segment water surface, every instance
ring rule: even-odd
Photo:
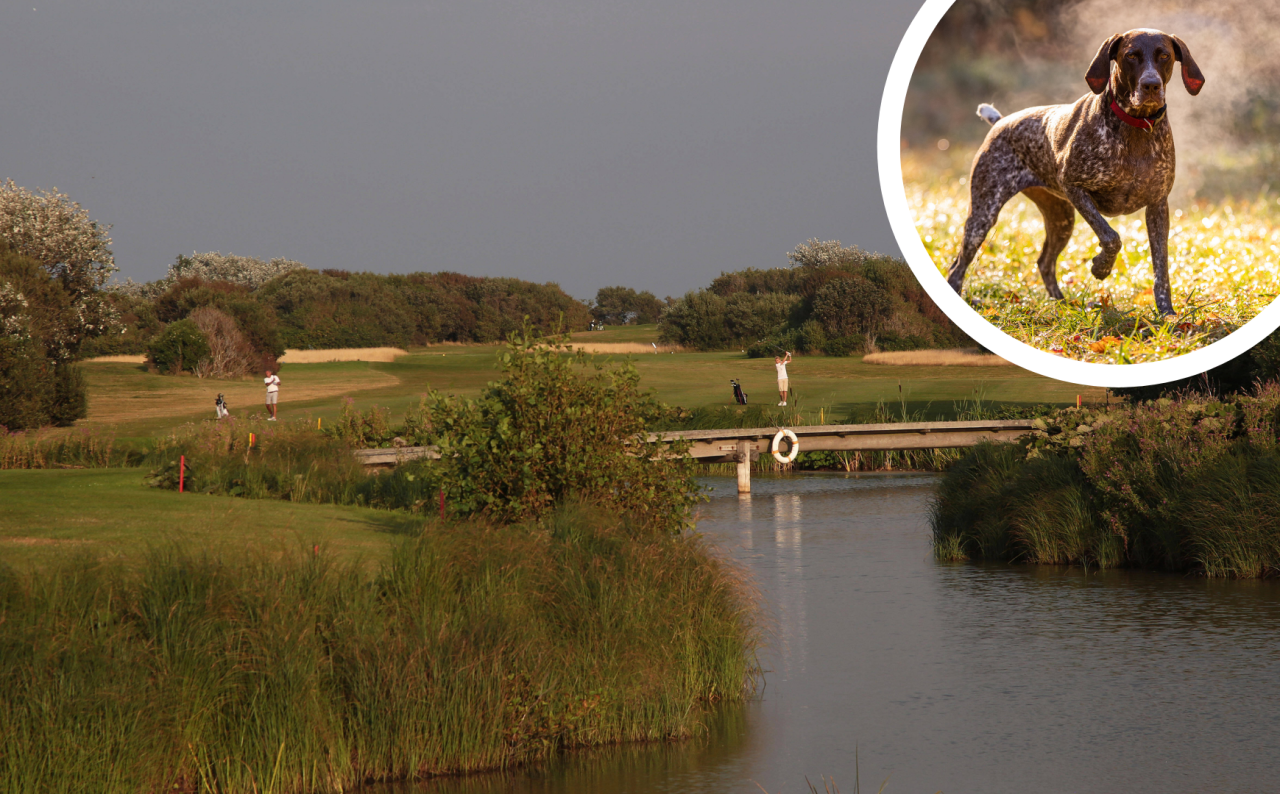
[[[703,507],[699,529],[749,570],[765,599],[773,630],[761,659],[768,671],[759,699],[718,713],[709,739],[678,745],[604,750],[580,755],[540,770],[420,784],[395,790],[421,794],[513,792],[548,794],[695,792],[806,792],[805,778],[833,777],[846,794],[854,790],[855,747],[863,790],[875,791],[887,777],[885,792],[1259,792],[1280,790],[1280,585],[1274,583],[1209,581],[1168,574],[1045,567],[937,563],[930,554],[926,507],[937,479],[918,475],[808,475],[788,478],[755,478],[750,498],[738,498],[731,478],[708,478],[714,497]]]

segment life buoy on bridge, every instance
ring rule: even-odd
[[[770,450],[775,460],[781,463],[790,463],[794,461],[799,451],[798,439],[795,433],[789,429],[783,428],[773,437]],[[790,447],[788,455],[784,456],[780,453],[780,448],[783,437],[790,441]]]

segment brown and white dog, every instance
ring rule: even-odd
[[[993,126],[975,157],[970,176],[971,204],[961,248],[950,269],[947,282],[959,293],[966,270],[1006,202],[1021,191],[1037,205],[1045,219],[1046,239],[1037,264],[1047,291],[1055,300],[1063,297],[1056,280],[1056,262],[1070,238],[1077,210],[1100,239],[1101,251],[1092,261],[1092,273],[1099,281],[1109,275],[1122,245],[1118,234],[1103,217],[1129,214],[1145,207],[1153,270],[1155,304],[1162,315],[1173,314],[1168,275],[1168,196],[1174,180],[1175,156],[1171,128],[1165,112],[1165,87],[1172,75],[1174,61],[1180,61],[1182,84],[1191,95],[1199,94],[1205,79],[1182,39],[1156,30],[1138,29],[1111,36],[1100,47],[1084,78],[1092,91],[1072,104],[1028,108],[1003,118],[991,105],[981,104],[977,113]]]

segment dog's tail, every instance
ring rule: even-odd
[[[977,115],[989,123],[993,125],[1001,119],[1002,115],[996,108],[991,105],[986,103],[981,103],[977,109]]]

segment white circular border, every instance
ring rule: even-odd
[[[1057,356],[1012,338],[983,318],[954,291],[938,271],[919,236],[906,197],[900,154],[901,125],[906,95],[915,65],[931,33],[955,0],[926,0],[905,34],[890,69],[883,94],[878,127],[878,154],[880,181],[885,207],[901,250],[923,288],[943,312],[965,332],[989,350],[1019,366],[1050,378],[1097,387],[1126,387],[1152,385],[1195,376],[1246,352],[1280,325],[1280,300],[1275,300],[1255,318],[1225,338],[1204,348],[1163,361],[1125,365],[1089,363]]]

